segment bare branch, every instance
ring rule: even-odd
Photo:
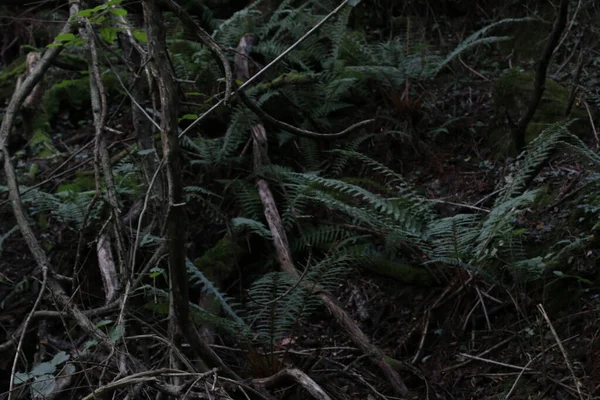
[[[566,26],[568,11],[569,0],[561,0],[559,10],[551,33],[548,39],[547,43],[537,67],[533,94],[526,112],[520,119],[513,130],[513,136],[517,152],[519,152],[525,147],[525,136],[526,130],[534,115],[542,98],[545,88],[545,83],[547,74],[547,70],[554,51]]]

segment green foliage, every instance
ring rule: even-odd
[[[33,216],[38,216],[40,222],[46,221],[48,217],[55,218],[57,222],[66,223],[74,223],[77,228],[81,229],[88,206],[95,192],[88,192],[66,191],[55,194],[48,193],[38,189],[32,189],[21,186],[20,190],[27,192],[22,195],[23,204],[27,206],[29,214]],[[94,220],[98,218],[103,203],[100,201],[90,210],[89,219]],[[4,186],[0,186],[0,192],[5,192],[9,189]]]
[[[527,185],[537,174],[543,163],[547,161],[557,147],[565,140],[578,140],[571,135],[567,129],[570,123],[557,123],[549,126],[529,145],[520,156],[514,168],[514,172],[505,178],[506,183],[502,190],[502,194],[498,198],[496,202],[497,206],[505,202],[513,196],[517,196],[525,190]]]
[[[494,43],[510,39],[508,36],[495,37],[497,36],[488,37],[484,36],[492,30],[507,24],[519,23],[532,21],[532,18],[527,17],[525,18],[508,18],[493,23],[475,32],[469,36],[458,45],[453,52],[450,53],[444,60],[440,62],[436,69],[435,73],[436,75],[439,71],[456,57],[467,50],[477,46]]]
[[[235,310],[238,305],[229,297],[223,293],[214,285],[212,281],[207,278],[201,269],[199,269],[197,265],[186,259],[187,270],[190,277],[190,283],[195,286],[200,285],[204,293],[207,293],[212,296],[217,300],[220,307],[227,316],[237,323],[243,325],[243,321]]]

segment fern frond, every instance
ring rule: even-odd
[[[531,181],[539,171],[540,166],[548,159],[563,139],[572,137],[567,128],[570,123],[561,122],[553,124],[546,129],[528,145],[524,152],[520,156],[515,167],[516,172],[514,175],[507,178],[507,183],[502,190],[502,194],[496,199],[496,205],[505,202],[512,197],[519,194],[526,189],[527,183]]]
[[[234,309],[238,304],[233,303],[231,298],[228,297],[224,294],[207,278],[204,275],[189,259],[186,259],[186,266],[189,277],[189,280],[192,285],[202,285],[202,292],[207,293],[217,299],[222,310],[232,319],[239,324],[244,325],[244,323],[242,319]]]
[[[511,38],[506,36],[488,37],[484,37],[488,32],[497,27],[508,24],[534,21],[535,19],[528,17],[523,18],[508,18],[493,23],[473,33],[460,43],[444,60],[440,62],[435,71],[434,75],[436,75],[449,63],[456,57],[466,51],[476,46],[484,44],[494,43],[510,39]]]
[[[234,230],[242,230],[246,229],[268,240],[272,240],[272,234],[265,226],[262,222],[253,219],[238,217],[231,220]]]

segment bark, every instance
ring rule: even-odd
[[[219,367],[224,375],[236,379],[240,379],[199,336],[190,318],[189,307],[188,277],[186,266],[186,219],[183,200],[183,186],[181,170],[181,157],[178,139],[178,99],[174,79],[175,75],[167,56],[164,25],[157,0],[144,0],[143,5],[148,41],[148,55],[150,59],[150,66],[158,87],[161,105],[161,130],[162,150],[166,168],[166,176],[168,209],[165,224],[169,269],[174,310],[174,317],[181,332],[190,343],[192,347],[206,363],[213,367]]]

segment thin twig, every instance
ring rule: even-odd
[[[509,368],[521,370],[529,370],[529,368],[510,364],[497,361],[467,354],[465,353],[459,353],[460,356],[487,363],[506,367]]]
[[[488,328],[488,330],[492,331],[491,323],[488,315],[486,306],[482,296],[481,292],[477,286],[475,284],[475,288],[479,298],[484,314]]]
[[[587,111],[590,123],[593,131],[597,146],[600,146],[600,139],[594,123],[594,120],[589,106],[586,101],[582,101]]]
[[[527,367],[534,361],[534,358],[530,358],[529,362],[526,364],[524,368],[520,371],[511,388],[507,394],[504,398],[504,400],[507,400],[515,389],[516,389],[518,383],[520,379],[525,372]]]
[[[431,315],[431,309],[428,309],[425,316],[425,321],[423,326],[421,338],[419,344],[419,346],[416,353],[411,362],[413,364],[417,362],[419,358],[422,351],[427,334],[429,324]]]
[[[571,363],[569,359],[568,355],[553,326],[542,304],[537,305],[538,310],[542,315],[546,321],[554,337],[557,344],[560,349],[564,359],[566,365],[570,372],[577,390],[580,400],[583,400],[583,395],[581,391],[581,383],[576,376]]]

